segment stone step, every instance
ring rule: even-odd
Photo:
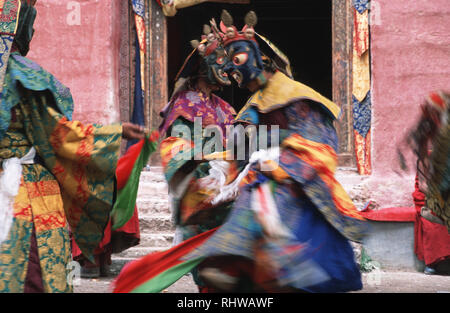
[[[169,200],[166,198],[155,196],[138,196],[136,203],[140,215],[145,215],[164,214],[169,215],[171,214],[169,206]]]
[[[143,182],[165,182],[165,179],[162,167],[151,167],[149,171],[145,170],[141,172],[140,181]]]
[[[170,233],[161,233],[151,234],[149,233],[141,234],[140,245],[139,243],[138,247],[152,247],[156,248],[159,247],[163,248],[167,248],[171,246],[174,238],[174,233],[172,232],[168,232]]]
[[[168,186],[166,182],[164,181],[157,181],[147,182],[140,180],[138,191],[138,197],[141,195],[145,196],[146,195],[160,195],[166,197],[168,197]]]
[[[140,258],[147,255],[151,253],[164,251],[171,247],[142,247],[138,246],[126,250],[118,254],[114,254],[114,259],[117,260],[117,258],[128,259],[135,259]]]
[[[152,215],[139,215],[140,230],[142,234],[164,233],[173,232],[175,231],[175,227],[173,223],[170,215],[164,214],[156,214]]]

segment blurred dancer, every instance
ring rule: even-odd
[[[163,119],[160,129],[161,136],[166,138],[161,142],[160,149],[164,171],[169,187],[169,192],[174,221],[177,226],[175,244],[221,225],[229,213],[232,201],[224,201],[220,203],[210,203],[215,193],[214,185],[210,184],[211,178],[210,171],[213,160],[209,161],[201,154],[211,154],[216,153],[220,156],[225,149],[226,143],[226,129],[234,120],[235,111],[227,102],[214,94],[222,88],[231,85],[230,81],[222,68],[225,62],[224,51],[209,26],[205,25],[201,41],[194,40],[190,43],[194,49],[187,59],[177,75],[175,89],[170,101],[161,112]],[[235,164],[231,162],[224,162],[224,177],[228,180],[233,179],[236,172]],[[201,291],[204,291],[202,282],[198,278],[194,270],[194,278]],[[208,129],[216,131],[213,136],[206,135]]]
[[[338,118],[340,110],[338,106],[310,88],[291,79],[288,59],[269,41],[255,32],[257,18],[253,11],[246,15],[244,28],[240,31],[234,26],[232,17],[224,10],[219,30],[229,59],[225,69],[241,88],[246,88],[254,93],[235,120],[257,125],[266,125],[271,131],[277,125],[280,130],[278,153],[272,160],[259,162],[250,160],[251,167],[245,182],[240,188],[240,193],[229,219],[208,241],[190,254],[187,258],[227,256],[241,257],[250,262],[253,266],[244,266],[235,279],[235,286],[227,290],[252,291],[281,291],[342,292],[362,289],[361,277],[349,240],[360,242],[364,233],[364,222],[348,195],[334,177],[337,164],[337,137],[333,122]],[[230,278],[212,269],[205,268],[203,275],[212,285],[220,286],[224,278],[230,287]],[[248,287],[238,285],[245,282]]]
[[[417,159],[417,173],[413,197],[417,212],[415,226],[415,253],[419,260],[425,261],[426,267],[424,273],[429,274],[436,274],[446,261],[447,263],[447,272],[450,256],[450,202],[449,198],[450,182],[450,128],[448,119],[450,106],[450,94],[442,91],[430,93],[421,108],[421,114],[416,124],[408,134],[405,141],[408,148],[413,151]],[[403,170],[407,169],[403,154],[403,150],[399,148],[399,155],[403,165]]]

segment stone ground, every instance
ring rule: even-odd
[[[369,273],[363,273],[363,289],[356,293],[450,293],[450,276],[431,275],[427,275],[417,272],[398,271],[376,270]],[[111,284],[115,276],[120,271],[121,265],[112,263],[112,276],[110,277],[95,279],[81,279],[79,285],[74,287],[74,293],[110,293]],[[197,293],[197,289],[190,275],[182,278],[162,293]]]

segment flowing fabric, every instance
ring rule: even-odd
[[[154,131],[149,138],[143,139],[130,147],[125,154],[119,159],[116,171],[118,195],[111,213],[111,218],[105,230],[104,238],[94,252],[97,266],[105,263],[111,264],[111,253],[119,253],[131,247],[138,245],[140,240],[140,234],[138,210],[136,205],[136,199],[141,171],[151,155],[156,149],[158,133]],[[72,254],[75,260],[84,261],[84,257],[75,240],[72,240]]]
[[[68,283],[67,278],[70,270],[67,266],[71,259],[68,226],[83,254],[92,260],[94,250],[101,242],[113,203],[115,172],[121,140],[122,130],[120,125],[102,126],[92,124],[86,125],[70,120],[73,107],[70,91],[37,64],[14,53],[9,60],[1,102],[1,110],[11,108],[7,131],[0,135],[0,159],[21,158],[34,146],[38,156],[35,164],[24,165],[19,191],[14,204],[14,215],[13,224],[7,240],[0,247],[0,292],[23,292],[25,283],[32,234],[35,232],[44,292],[69,292],[73,289]]]
[[[450,125],[449,121],[450,109],[450,93],[445,91],[439,91],[435,92],[431,92],[421,106],[421,114],[415,125],[408,133],[404,142],[408,150],[410,148],[417,158],[417,170],[423,178],[426,185],[426,198],[425,206],[429,209],[438,217],[442,220],[450,234]],[[406,163],[402,145],[397,150],[402,171],[409,168]]]
[[[431,166],[433,169],[433,173],[427,183],[426,206],[432,210],[437,216],[443,220],[449,234],[450,234],[450,124],[448,116],[450,115],[450,100],[447,98],[446,108],[447,112],[437,136],[433,142],[433,150],[430,157]]]
[[[155,131],[150,138],[143,139],[129,149],[124,157],[119,160],[116,172],[118,183],[118,194],[111,213],[113,222],[112,229],[115,230],[124,226],[136,212],[135,208],[141,171],[148,162],[150,155],[156,150],[158,134]]]
[[[184,261],[182,257],[200,245],[209,238],[217,229],[213,229],[193,237],[174,247],[164,252],[153,253],[127,264],[113,283],[114,293],[126,293],[131,292],[144,293],[158,292],[171,285],[200,263],[203,259],[198,259],[190,261]]]

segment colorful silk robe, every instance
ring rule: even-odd
[[[72,269],[69,265],[71,258],[69,227],[79,247],[88,258],[92,258],[92,253],[101,241],[112,207],[114,192],[115,170],[119,152],[122,130],[120,125],[110,126],[84,125],[78,122],[70,121],[73,107],[70,91],[51,75],[33,62],[17,54],[12,54],[9,60],[4,89],[1,98],[0,159],[24,156],[33,146],[39,156],[32,165],[23,165],[23,173],[18,195],[15,200],[13,225],[8,238],[0,248],[0,292],[23,292],[30,249],[30,239],[34,228],[36,235],[44,288],[46,292],[70,292],[72,289],[67,280]]]
[[[255,271],[247,274],[252,277],[259,290],[279,290],[286,287],[314,292],[343,292],[362,288],[361,276],[349,240],[360,242],[365,234],[366,224],[351,200],[334,176],[337,165],[337,136],[333,123],[340,110],[330,101],[323,101],[315,92],[296,82],[288,79],[283,73],[276,73],[265,88],[252,97],[237,118],[243,122],[273,125],[276,120],[280,126],[280,156],[277,167],[265,175],[255,169],[250,172],[240,190],[240,194],[226,223],[219,228],[205,243],[194,249],[184,260],[195,260],[220,256],[237,256],[253,261]],[[268,236],[264,221],[264,214],[268,214],[271,200],[272,207],[281,222],[276,232],[290,234],[283,237]],[[269,186],[266,190],[270,195],[261,192],[263,186]]]
[[[182,226],[184,232],[183,239],[189,238],[197,234],[215,227],[222,223],[229,211],[230,205],[226,204],[215,206],[210,204],[212,193],[198,184],[199,180],[209,175],[210,166],[208,162],[194,163],[194,157],[203,152],[203,148],[212,140],[218,140],[222,146],[219,148],[224,148],[225,142],[226,126],[231,125],[234,119],[235,111],[229,104],[213,94],[209,97],[204,93],[197,91],[182,91],[175,95],[162,113],[164,117],[164,121],[160,129],[161,136],[166,135],[166,139],[161,142],[160,149],[166,180],[168,181],[173,203],[174,214],[176,223]],[[204,132],[207,126],[217,126],[221,134],[219,138],[207,136]],[[235,170],[234,163],[230,163],[230,179],[234,178]],[[189,130],[188,134],[183,134],[176,131],[178,129]],[[195,124],[196,118],[199,124]]]

